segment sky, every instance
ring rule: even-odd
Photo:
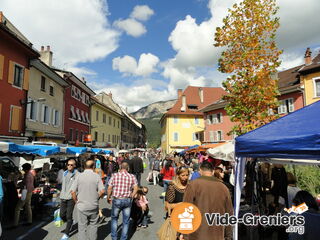
[[[107,93],[111,92],[115,101],[130,111],[134,111],[153,102],[169,100],[177,98],[177,89],[185,89],[188,85],[197,86],[219,86],[227,76],[217,71],[217,63],[222,49],[214,47],[214,35],[216,27],[222,25],[222,20],[227,14],[227,9],[240,0],[53,0],[1,0],[0,9],[11,22],[33,43],[35,48],[39,50],[41,46],[50,45],[53,55],[53,66],[74,72],[79,78],[85,77],[88,85],[97,93],[103,91]],[[317,54],[320,49],[320,35],[317,30],[320,20],[317,16],[320,11],[320,5],[317,0],[276,0],[279,7],[280,27],[277,33],[277,43],[279,48],[283,50],[281,57],[282,62],[279,71],[302,64],[304,53],[307,47],[311,47],[313,54]]]

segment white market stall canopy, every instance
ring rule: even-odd
[[[234,149],[235,147],[233,142],[226,142],[226,143],[217,147],[213,148],[211,148],[207,150],[208,154],[214,158],[226,161],[234,161]]]

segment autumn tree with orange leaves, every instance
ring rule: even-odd
[[[215,46],[225,48],[219,60],[219,71],[230,74],[230,76],[222,83],[228,94],[223,99],[227,101],[226,111],[236,125],[231,132],[240,135],[263,125],[277,118],[277,115],[271,111],[277,109],[278,103],[277,96],[279,95],[276,75],[277,69],[280,64],[279,57],[282,51],[278,50],[275,41],[276,31],[279,26],[279,19],[275,16],[278,9],[275,0],[244,0],[239,4],[234,4],[232,8],[228,10],[228,14],[223,20],[223,26],[216,29],[215,40]]]

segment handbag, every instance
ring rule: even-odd
[[[177,231],[173,228],[171,220],[171,210],[169,207],[168,212],[168,216],[167,218],[158,231],[157,234],[160,240],[176,240],[177,238]]]
[[[54,225],[57,227],[61,227],[64,223],[60,216],[60,209],[57,209],[54,213]]]

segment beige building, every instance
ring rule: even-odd
[[[28,140],[62,143],[64,140],[63,118],[64,114],[64,90],[68,85],[68,83],[41,60],[38,59],[31,61],[30,72],[30,84],[28,94],[28,100],[26,103],[27,107],[26,116],[26,136],[30,138]]]

